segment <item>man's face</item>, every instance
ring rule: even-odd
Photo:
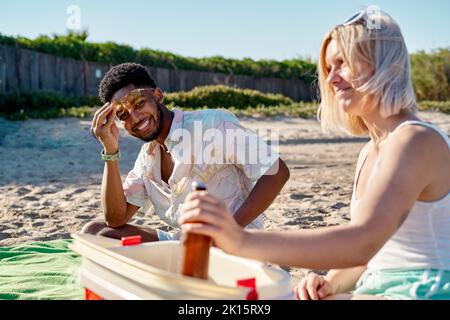
[[[115,92],[111,100],[116,110],[116,115],[129,134],[147,142],[151,141],[158,137],[162,129],[163,117],[163,113],[161,108],[162,96],[161,90],[157,88],[155,89],[145,88],[139,92],[136,91],[137,88],[133,85],[129,85]]]

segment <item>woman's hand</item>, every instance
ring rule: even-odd
[[[182,208],[182,215],[178,221],[183,231],[206,235],[214,239],[215,244],[227,253],[234,254],[239,251],[245,235],[245,231],[237,224],[232,215],[223,201],[217,199],[209,194],[205,191],[198,191],[190,193],[187,197]]]
[[[298,285],[295,289],[297,299],[302,300],[318,300],[323,299],[332,294],[333,294],[332,284],[324,278],[312,272],[311,271],[308,275],[301,279],[300,283]]]

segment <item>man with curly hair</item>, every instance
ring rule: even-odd
[[[81,233],[101,235],[119,239],[124,236],[141,235],[143,242],[179,239],[179,229],[178,220],[185,197],[189,194],[191,182],[197,181],[206,184],[209,192],[225,202],[236,220],[241,226],[260,229],[263,225],[261,214],[268,208],[289,178],[289,171],[286,165],[272,149],[254,133],[242,127],[236,117],[230,111],[217,109],[187,112],[178,109],[170,110],[163,103],[164,95],[144,66],[134,63],[125,63],[113,67],[106,73],[99,86],[99,95],[103,105],[94,115],[91,130],[103,146],[101,157],[105,162],[101,192],[101,197],[104,219],[91,221],[82,228]],[[119,146],[119,131],[115,121],[116,117],[129,134],[144,141],[143,145],[133,168],[122,184],[118,161],[120,157]],[[225,137],[229,130],[239,132],[238,137],[244,133],[247,139],[228,144],[228,151],[221,161],[206,161],[202,156],[201,152],[210,140],[214,142],[224,142],[218,136]],[[156,215],[175,229],[173,233],[128,223],[139,209],[146,212],[153,206]],[[195,140],[191,148],[185,136],[180,137],[180,130],[195,138],[195,126],[200,123],[203,131],[214,130],[215,134]],[[243,160],[243,153],[256,155],[261,148],[266,148],[270,151],[266,161],[253,163]],[[258,141],[256,149],[246,141]],[[186,158],[186,151],[192,152],[192,157]],[[217,159],[218,150],[212,150]]]

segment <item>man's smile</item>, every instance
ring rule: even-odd
[[[149,117],[144,119],[135,126],[133,130],[134,131],[138,133],[144,133],[150,129],[151,129],[152,125],[154,122],[153,117]]]

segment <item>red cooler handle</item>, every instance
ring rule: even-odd
[[[142,240],[142,237],[139,235],[135,235],[137,236],[131,236],[123,237],[121,238],[122,246],[128,246],[141,244]]]
[[[238,287],[242,287],[251,288],[251,290],[247,293],[246,300],[258,300],[258,294],[256,288],[256,279],[254,278],[247,278],[249,279],[245,279],[237,280],[237,285]]]
[[[90,290],[86,288],[85,289],[85,300],[104,300],[104,299]]]

